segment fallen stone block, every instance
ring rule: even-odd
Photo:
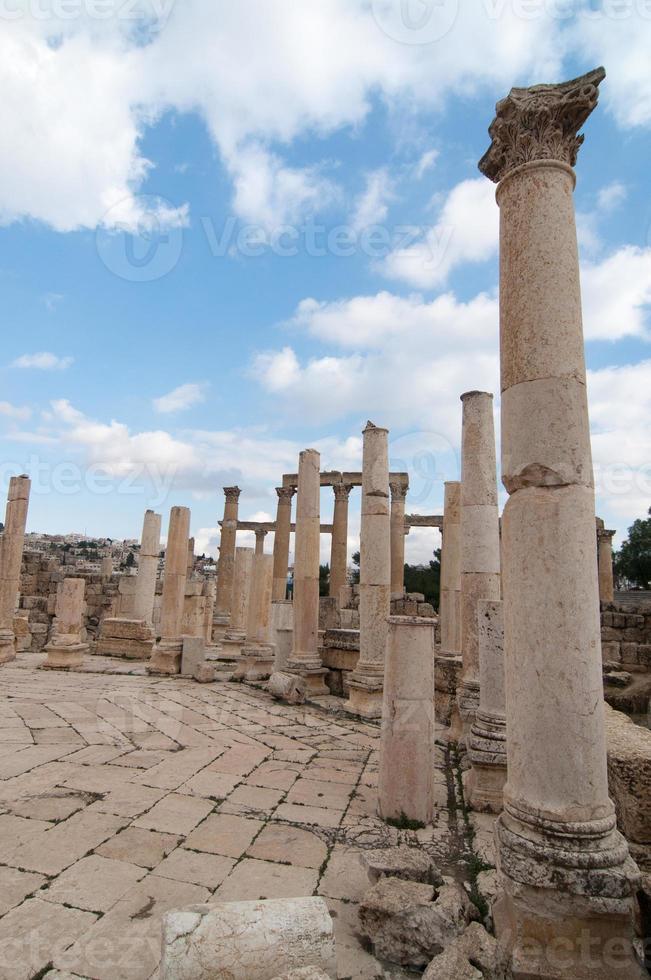
[[[194,680],[199,683],[213,683],[216,678],[216,674],[215,667],[209,663],[205,662],[198,665],[195,669],[193,675]]]
[[[615,686],[622,687],[626,687],[631,683],[632,679],[631,674],[625,671],[610,671],[608,672],[604,672],[603,677],[604,683]]]
[[[382,849],[375,849],[362,852],[361,858],[372,884],[377,883],[381,878],[390,877],[417,882],[425,883],[438,887],[444,885],[444,880],[433,861],[427,853],[414,847],[401,846]]]
[[[319,968],[328,979],[337,978],[333,924],[324,898],[302,898],[249,902],[225,902],[208,905],[198,905],[165,913],[162,925],[162,957],[160,973],[161,980],[270,980],[290,974],[294,970],[308,967]]]
[[[183,636],[181,667],[181,676],[194,676],[196,669],[205,662],[206,656],[205,642],[203,638],[190,636]]]
[[[443,980],[443,978],[463,978],[463,980],[474,980],[479,977],[485,980],[505,980],[507,957],[495,938],[489,934],[483,926],[475,922],[470,924],[461,936],[451,942],[444,951],[432,960],[423,976],[423,980]]]
[[[378,957],[402,966],[422,967],[427,965],[433,957],[442,952],[451,941],[461,935],[472,919],[478,918],[478,911],[472,904],[461,886],[455,882],[446,883],[438,890],[431,885],[387,877],[381,879],[364,897],[359,909],[359,919],[362,932],[371,942]]]
[[[651,844],[651,731],[633,723],[627,716],[606,706],[607,759],[609,788],[616,810],[619,828],[629,841],[639,844]]]
[[[267,689],[272,696],[278,700],[282,700],[290,704],[302,704],[305,700],[307,687],[305,679],[297,675],[281,672],[275,672],[271,676],[267,684]]]

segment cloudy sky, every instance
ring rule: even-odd
[[[310,445],[321,451],[323,468],[359,468],[365,420],[389,427],[392,466],[411,471],[411,512],[441,513],[443,480],[458,478],[461,392],[470,389],[494,390],[498,425],[497,211],[493,186],[476,171],[496,102],[514,84],[564,80],[603,63],[608,73],[598,110],[587,123],[576,190],[598,511],[619,534],[651,505],[651,352],[648,314],[651,301],[651,60],[651,0],[307,0],[0,0],[0,285],[4,328],[0,357],[0,454],[3,488],[10,473],[28,471],[34,480],[30,530],[137,536],[144,508],[188,504],[199,548],[214,548],[225,484],[240,483],[242,518],[273,517],[280,474],[296,469],[297,451]],[[427,560],[438,540],[423,530],[408,537],[407,560]],[[352,499],[350,545],[355,546],[358,500]],[[333,501],[323,493],[323,518],[329,519]]]

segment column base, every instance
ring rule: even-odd
[[[0,665],[16,660],[16,640],[15,635],[12,629],[0,629]]]
[[[503,793],[507,777],[506,726],[505,716],[482,711],[480,707],[467,740],[468,756],[472,766],[463,776],[464,789],[469,806],[474,810],[483,812],[500,813],[504,806]]]
[[[383,692],[383,678],[373,680],[355,677],[355,672],[349,682],[349,691],[348,710],[352,713],[368,719],[378,719],[382,717]]]
[[[249,682],[267,680],[272,676],[274,664],[274,646],[271,644],[252,647],[250,646],[244,646],[242,650],[242,657],[246,662],[246,668],[243,680]]]
[[[141,661],[148,661],[151,657],[155,639],[152,627],[140,620],[131,620],[113,618],[103,620],[97,645],[94,653],[99,656],[106,656]]]
[[[181,669],[182,651],[182,641],[163,639],[154,647],[151,659],[146,667],[149,674],[170,676],[180,674]]]
[[[457,703],[461,720],[463,724],[465,734],[468,734],[470,727],[474,724],[480,701],[480,686],[478,682],[473,680],[462,680],[457,693]]]
[[[212,628],[212,639],[213,643],[220,643],[223,639],[228,629],[230,622],[230,614],[214,614]]]
[[[245,636],[241,635],[236,638],[228,636],[228,630],[221,642],[217,655],[218,661],[238,661],[242,654],[242,650],[245,640]]]
[[[326,696],[331,693],[325,682],[325,677],[328,672],[327,668],[323,667],[320,661],[315,662],[313,666],[302,661],[295,661],[290,658],[281,670],[285,673],[290,673],[302,678],[305,682],[305,693],[307,698],[314,697]]]
[[[89,649],[89,645],[84,643],[58,644],[55,640],[45,646],[44,651],[47,655],[46,660],[39,666],[43,669],[71,669],[79,667],[83,665],[85,655]]]
[[[509,952],[512,980],[640,980],[648,976],[637,960],[633,946],[633,899],[612,903],[605,899],[576,896],[556,890],[544,891],[503,879],[503,889],[493,903],[492,912],[496,933],[502,947]]]
[[[517,803],[507,799],[495,826],[498,870],[500,874],[501,891],[492,908],[497,938],[511,953],[514,980],[612,980],[638,980],[644,975],[635,957],[633,946],[633,915],[640,872],[629,854],[626,841],[617,830],[614,812],[594,821],[564,822],[550,819],[529,808],[521,800]]]

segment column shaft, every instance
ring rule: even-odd
[[[228,625],[231,609],[233,582],[233,573],[235,556],[239,498],[241,492],[238,487],[224,487],[225,501],[224,514],[221,529],[218,570],[217,577],[217,590],[215,618],[216,625],[223,628]]]
[[[84,600],[86,583],[84,579],[67,578],[58,586],[54,620],[50,639],[44,650],[48,656],[41,666],[45,668],[67,669],[81,666],[85,654],[89,649],[88,644],[82,641],[83,619],[85,604]]]
[[[334,504],[333,525],[331,543],[330,576],[329,595],[340,600],[340,593],[342,588],[347,585],[347,557],[349,496],[352,486],[347,484],[334,484],[333,489],[335,500]]]
[[[287,663],[287,670],[305,678],[309,691],[314,694],[328,693],[323,680],[325,673],[318,650],[320,538],[320,455],[316,450],[308,449],[300,453],[299,461],[295,540],[294,589],[293,593],[294,615],[293,647],[291,657]]]
[[[463,395],[460,528],[461,532],[461,593],[460,597],[462,672],[458,695],[459,713],[466,729],[471,725],[479,704],[480,679],[477,604],[480,599],[498,600],[501,594],[500,577],[500,553],[494,425],[493,418],[493,395],[483,392],[468,392]]]
[[[160,550],[161,516],[148,509],[144,517],[134,603],[134,618],[152,626],[154,602]]]
[[[0,539],[0,664],[14,660],[16,656],[15,636],[13,623],[20,585],[20,575],[31,482],[26,475],[10,478],[3,535]]]
[[[187,562],[190,519],[190,510],[184,507],[175,507],[171,509],[165,560],[161,613],[161,637],[154,650],[148,669],[151,673],[179,673],[182,649],[181,632],[187,574]]]
[[[461,483],[457,481],[445,482],[444,512],[441,557],[440,617],[441,631],[441,655],[458,656],[461,651],[460,595],[461,587],[461,548],[460,509]]]
[[[598,552],[598,564],[599,598],[602,603],[612,603],[614,599],[613,561],[612,546],[612,540],[616,532],[602,528],[597,528]]]
[[[278,499],[273,555],[274,559],[273,588],[273,601],[280,601],[285,600],[287,592],[287,583],[291,527],[291,517],[292,499],[295,492],[294,488],[278,487],[276,491]]]
[[[406,532],[405,523],[405,503],[407,488],[396,482],[390,484],[391,496],[391,592],[393,598],[402,598],[404,594],[404,575],[405,541]]]
[[[390,609],[391,589],[391,543],[388,448],[388,429],[375,427],[370,421],[363,434],[362,503],[360,545],[360,656],[350,682],[350,709],[365,717],[380,717],[382,709],[382,691]]]

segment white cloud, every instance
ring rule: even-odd
[[[25,406],[21,407],[12,405],[12,404],[6,401],[0,401],[0,415],[10,419],[24,421],[30,418],[32,413],[31,409]]]
[[[598,191],[597,201],[599,209],[607,213],[617,208],[627,197],[627,187],[619,181],[613,181]]]
[[[352,415],[390,425],[411,426],[452,435],[458,427],[458,397],[464,390],[478,388],[497,391],[497,340],[498,312],[496,298],[481,294],[466,304],[447,293],[428,303],[418,295],[406,298],[384,291],[372,296],[364,296],[323,304],[312,299],[301,302],[290,325],[324,343],[343,349],[344,353],[313,357],[301,362],[292,347],[257,355],[251,370],[261,385],[293,414],[310,421],[327,422]]]
[[[417,180],[421,180],[424,175],[431,169],[433,168],[440,155],[439,151],[435,149],[431,149],[422,154],[414,170],[414,175]]]
[[[188,383],[177,387],[166,395],[153,399],[153,404],[156,411],[163,414],[172,413],[186,410],[195,405],[204,402],[208,386],[207,383]]]
[[[23,369],[54,370],[65,370],[73,363],[74,359],[70,356],[60,357],[50,352],[39,352],[32,354],[24,354],[17,358],[12,362],[11,367]]]
[[[644,248],[625,246],[598,263],[583,261],[581,269],[585,335],[587,340],[617,340],[627,336],[650,338],[647,325],[648,308],[651,303],[651,248]]]
[[[366,174],[366,187],[357,199],[351,221],[353,229],[359,233],[372,226],[382,224],[387,217],[389,204],[394,197],[393,183],[386,168],[381,168]]]
[[[442,109],[450,93],[468,95],[484,85],[504,89],[513,82],[556,75],[562,54],[558,23],[547,17],[530,23],[507,7],[497,19],[462,7],[451,32],[435,47],[397,43],[377,22],[367,0],[323,0],[318,4],[290,4],[280,0],[207,3],[203,0],[176,2],[162,30],[154,31],[149,23],[117,16],[108,20],[22,16],[4,23],[0,43],[0,123],[4,137],[0,157],[0,222],[30,217],[43,221],[60,231],[123,223],[136,228],[149,215],[151,206],[137,195],[153,166],[141,150],[146,128],[167,110],[200,114],[235,183],[235,209],[253,223],[292,220],[289,214],[320,206],[332,188],[313,159],[308,166],[287,162],[285,149],[299,136],[323,136],[341,129],[361,127],[378,97],[392,107]],[[174,205],[159,210],[154,202],[155,217],[162,222],[177,222],[185,217]]]
[[[391,278],[397,279],[419,288],[432,288],[443,284],[454,269],[464,263],[485,261],[497,253],[499,238],[499,214],[495,198],[495,189],[491,183],[482,178],[466,180],[456,185],[450,192],[441,209],[437,223],[431,228],[415,243],[392,252],[383,264],[383,271]]]

